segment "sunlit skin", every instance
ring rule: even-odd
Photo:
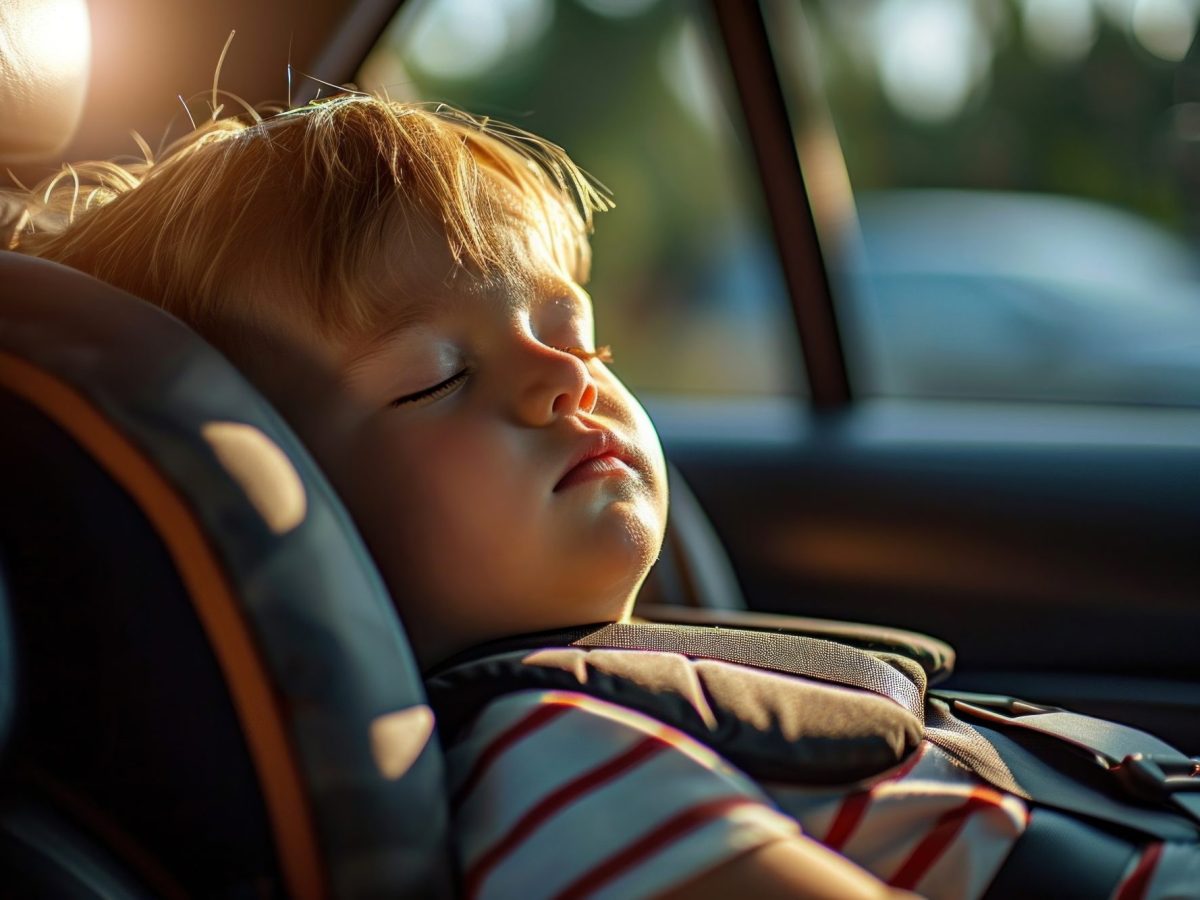
[[[485,285],[466,279],[424,299],[420,317],[393,331],[346,344],[308,340],[307,354],[320,358],[333,377],[318,387],[293,383],[271,391],[305,396],[303,416],[289,415],[339,489],[383,573],[422,664],[426,666],[471,645],[498,637],[584,623],[625,619],[661,544],[667,512],[665,465],[657,436],[644,411],[595,349],[591,299],[544,253],[528,282]]]

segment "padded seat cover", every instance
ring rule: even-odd
[[[450,892],[442,766],[415,662],[387,592],[340,502],[290,430],[225,359],[180,322],[140,300],[50,262],[0,252],[0,468],[0,565],[10,589],[21,679],[18,742],[55,783],[108,814],[190,894],[221,853],[254,852],[258,820],[275,855],[281,884],[257,890],[299,896],[442,896]],[[240,800],[231,796],[231,785],[247,785]]]

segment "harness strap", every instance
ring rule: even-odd
[[[982,723],[998,726],[1014,736],[1035,735],[1062,743],[1078,751],[1074,756],[1081,767],[1100,772],[1126,796],[1160,806],[1172,807],[1194,823],[1200,824],[1200,761],[1187,756],[1151,734],[1127,725],[1004,697],[936,692],[938,696],[951,703],[956,712],[970,716]]]
[[[939,691],[960,712],[979,716],[990,724],[1014,725],[1084,751],[1082,763],[1070,753],[1064,771],[1047,763],[1008,736],[975,726],[953,715],[947,702],[931,696],[926,704],[924,671],[904,658],[868,652],[816,638],[789,634],[691,626],[613,623],[574,639],[573,646],[671,652],[757,667],[864,689],[892,700],[925,723],[925,738],[958,759],[992,786],[1037,803],[1132,828],[1165,839],[1196,840],[1200,810],[1200,777],[1174,776],[1175,785],[1159,778],[1158,793],[1154,793],[1155,761],[1162,759],[1172,773],[1196,770],[1196,763],[1155,737],[1128,726],[1003,698],[1025,717],[992,716],[989,711],[958,699],[970,696]],[[1101,761],[1100,767],[1086,761],[1086,752]],[[1139,764],[1137,757],[1149,757],[1150,765]],[[1139,799],[1155,806],[1136,804]]]
[[[1027,800],[1035,799],[1014,774],[1007,761],[994,745],[969,724],[952,715],[945,704],[931,697],[927,703],[925,738],[964,764],[978,776],[997,788]]]
[[[937,691],[926,697],[926,672],[909,658],[883,652],[871,652],[809,636],[718,627],[615,623],[512,638],[471,651],[438,668],[429,682],[432,697],[439,683],[448,696],[468,694],[463,673],[485,675],[487,657],[521,648],[565,646],[581,649],[651,651],[734,664],[861,689],[891,701],[924,725],[924,736],[993,786],[1034,803],[1141,832],[1163,840],[1196,841],[1200,814],[1200,775],[1195,762],[1168,745],[1137,729],[1004,697]],[[503,686],[485,685],[494,695]]]
[[[663,651],[712,659],[776,671],[867,690],[896,702],[925,724],[925,737],[958,759],[993,786],[1027,800],[1031,798],[990,743],[968,724],[941,710],[936,711],[936,721],[926,721],[925,671],[906,658],[884,653],[876,654],[822,639],[790,634],[690,626],[616,623],[599,628],[573,641],[573,646]]]
[[[1193,820],[1183,817],[1163,804],[1147,805],[1131,794],[1104,768],[1075,753],[1054,753],[1063,746],[1052,738],[1018,742],[1019,735],[1026,734],[1019,729],[999,729],[976,723],[976,730],[993,745],[1016,779],[1036,802],[1056,809],[1130,829],[1164,840],[1196,842],[1197,828]]]
[[[906,667],[904,673],[875,655],[845,645],[806,636],[715,627],[614,623],[602,627],[572,642],[577,647],[643,650],[676,653],[765,669],[863,689],[892,700],[910,712],[919,721],[923,721],[925,674],[917,665]]]

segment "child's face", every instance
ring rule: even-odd
[[[322,445],[334,446],[334,476],[389,585],[422,661],[428,663],[476,642],[505,635],[624,617],[660,547],[666,518],[666,473],[657,435],[639,404],[603,362],[567,348],[594,349],[591,305],[586,293],[547,260],[533,286],[468,290],[431,298],[426,307],[399,310],[416,319],[370,347],[348,348],[340,360],[341,407],[325,418]]]

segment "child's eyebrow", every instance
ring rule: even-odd
[[[386,354],[393,341],[405,332],[426,323],[432,319],[437,306],[432,303],[424,303],[418,308],[398,319],[390,319],[380,332],[362,343],[351,347],[343,360],[341,368],[344,376],[351,378],[378,358]]]
[[[467,304],[467,294],[461,291],[452,291],[444,293],[433,292],[406,302],[394,312],[384,318],[376,333],[349,348],[341,366],[344,376],[350,378],[388,351],[391,344],[405,332],[426,324],[443,315],[451,315]]]
[[[420,297],[409,300],[400,307],[382,319],[377,333],[366,342],[362,352],[364,356],[371,356],[383,349],[390,342],[405,331],[428,323],[441,315],[452,314],[462,308],[467,301],[464,292],[451,291],[444,293],[432,292]]]
[[[443,294],[431,294],[408,302],[399,310],[386,318],[378,333],[350,352],[344,361],[342,368],[345,375],[350,376],[387,351],[391,342],[408,330],[424,325],[441,315],[453,312],[467,303],[467,294],[459,290]],[[590,303],[575,292],[558,284],[548,289],[523,294],[511,302],[513,310],[527,311],[538,302],[566,305],[575,312],[586,313]]]

